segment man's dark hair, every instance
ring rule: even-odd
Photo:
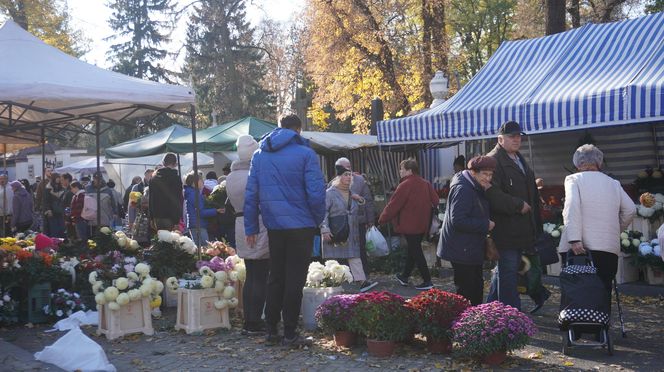
[[[405,170],[411,170],[413,174],[419,175],[419,166],[416,160],[412,159],[408,159],[404,160],[400,163],[400,167],[402,167],[402,165]]]
[[[209,171],[206,175],[206,177],[205,178],[209,180],[217,180],[217,176],[216,172],[212,171]]]
[[[72,179],[73,179],[71,175],[72,174],[66,173],[62,174],[61,177],[65,179],[71,183]]]
[[[110,188],[115,188],[115,182],[111,179],[110,178],[107,182],[107,186]]]
[[[163,158],[163,162],[162,160],[164,166],[172,166],[177,164],[177,158],[175,154],[173,153],[166,153]]]
[[[302,123],[299,117],[295,114],[286,114],[288,115],[283,115],[279,120],[279,126],[282,128],[294,130],[298,130],[302,128]]]
[[[463,155],[459,155],[459,156],[455,158],[453,162],[453,166],[460,166],[460,167],[465,169],[466,165],[465,156]]]

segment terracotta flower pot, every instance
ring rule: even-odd
[[[369,355],[377,357],[387,357],[392,356],[396,347],[396,343],[393,341],[384,341],[369,339],[366,340]]]
[[[482,356],[481,359],[482,363],[492,366],[497,366],[504,362],[507,356],[506,351],[498,351],[487,355]]]
[[[427,350],[432,353],[443,354],[447,354],[451,353],[452,349],[452,342],[448,339],[432,339],[427,336]]]
[[[341,331],[336,331],[334,335],[335,344],[340,347],[346,347],[350,348],[350,347],[354,346],[356,339],[356,334],[353,332],[345,330]]]

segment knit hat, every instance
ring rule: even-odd
[[[16,180],[13,181],[9,183],[10,184],[8,185],[14,189],[18,189],[23,186],[20,181]]]
[[[478,171],[483,170],[493,170],[497,167],[497,162],[494,157],[484,156],[480,155],[473,158],[469,161],[467,167],[472,170]]]
[[[242,135],[238,137],[236,142],[237,152],[240,161],[247,161],[251,160],[252,154],[257,150],[259,146],[252,136],[248,135]]]

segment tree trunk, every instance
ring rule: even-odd
[[[565,21],[565,0],[546,0],[547,17],[546,26],[546,35],[550,35],[562,32],[564,32],[566,28]]]
[[[433,71],[440,71],[447,72],[448,68],[448,58],[449,46],[446,32],[445,34],[446,23],[445,0],[430,0],[430,4],[432,27],[432,40],[433,62]]]
[[[580,21],[580,0],[570,0],[570,6],[567,10],[571,17],[572,23],[572,28],[578,28],[581,26]]]
[[[424,102],[427,107],[432,103],[432,96],[428,86],[429,82],[433,76],[432,55],[432,16],[434,16],[431,11],[430,4],[431,6],[431,0],[422,0],[421,3],[422,29],[422,64],[423,68],[422,75],[422,94]]]

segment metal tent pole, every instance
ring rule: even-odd
[[[195,193],[195,206],[194,206],[196,217],[196,231],[197,251],[198,259],[201,260],[201,246],[202,242],[200,240],[200,211],[199,206],[201,197],[200,192],[198,185],[198,173],[197,154],[196,131],[195,106],[191,104],[190,108],[190,112],[192,132],[192,147],[193,155],[192,159],[193,165],[193,171],[195,175],[196,182],[194,183]]]
[[[95,188],[94,180],[96,175],[100,175],[100,130],[101,122],[98,115],[95,120],[95,133],[96,155],[96,170],[95,174],[92,179],[92,188]],[[103,185],[99,185],[99,189],[96,192],[97,206],[97,210],[96,223],[97,229],[101,228],[101,195],[100,191]]]
[[[535,173],[535,166],[532,149],[532,141],[530,135],[528,138],[529,155],[530,165],[533,172],[534,175]]]
[[[387,198],[387,192],[386,188],[385,181],[384,169],[386,169],[383,156],[382,147],[379,142],[378,147],[378,149],[380,161],[380,172],[381,176],[380,176],[382,188],[383,190],[383,194],[385,205],[386,205],[388,201]],[[387,228],[388,234],[388,248],[391,252],[391,228]]]

